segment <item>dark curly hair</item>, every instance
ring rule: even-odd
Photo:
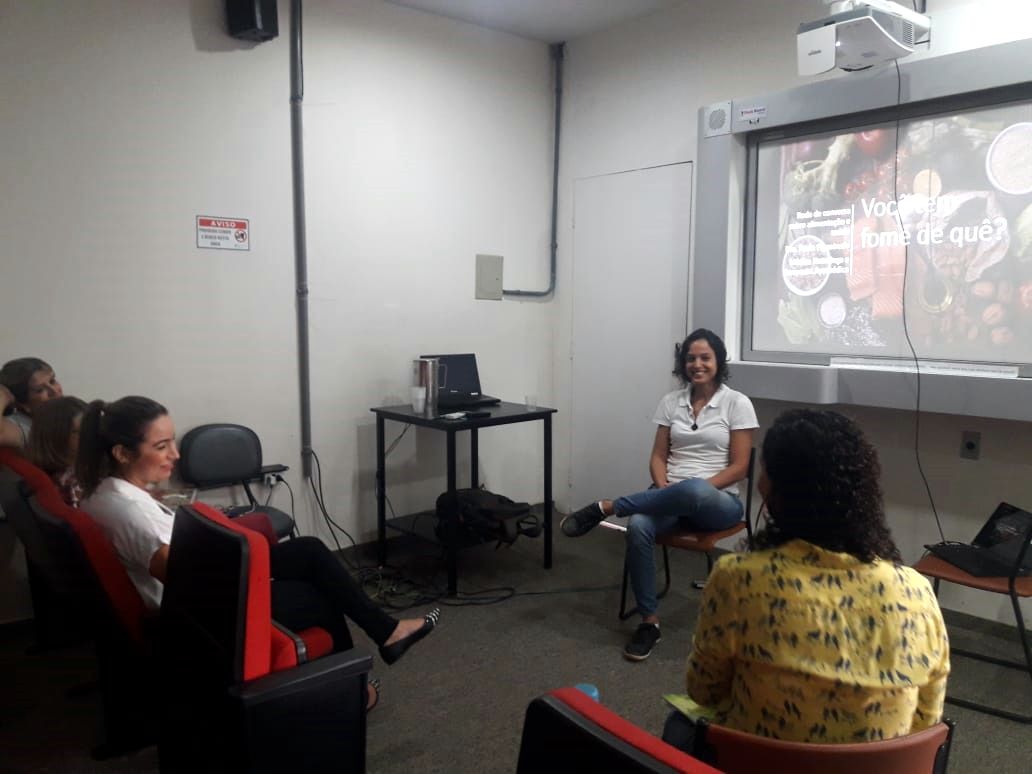
[[[717,370],[715,380],[718,386],[729,380],[728,358],[725,344],[719,336],[709,329],[699,328],[690,333],[680,345],[675,346],[675,364],[672,373],[684,385],[690,384],[690,379],[686,377],[685,366],[691,344],[698,340],[704,340],[714,351],[717,361]]]
[[[831,551],[848,553],[867,563],[879,558],[899,563],[903,560],[886,524],[877,453],[854,421],[836,412],[801,409],[783,412],[766,433],[762,447],[762,462],[771,487],[766,507],[770,517],[766,528],[757,534],[755,544],[761,548],[775,547],[796,539],[801,539]]]

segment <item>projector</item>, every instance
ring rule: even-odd
[[[831,5],[832,15],[816,21],[800,24],[797,35],[797,61],[799,76],[815,75],[838,68],[848,71],[863,70],[878,64],[901,58],[913,53],[915,44],[927,42],[931,26],[931,18],[889,0],[823,0],[826,4]]]

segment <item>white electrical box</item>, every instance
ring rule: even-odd
[[[475,299],[502,300],[503,296],[503,257],[499,255],[477,254],[476,259]]]

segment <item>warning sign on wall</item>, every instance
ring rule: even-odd
[[[204,248],[240,250],[249,250],[249,220],[237,218],[225,218],[206,216],[196,216],[197,248]]]

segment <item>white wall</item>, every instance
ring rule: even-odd
[[[698,108],[712,102],[789,88],[804,82],[795,73],[795,30],[800,22],[819,18],[828,9],[816,0],[724,0],[711,3],[689,3],[571,43],[568,49],[562,173],[563,215],[560,236],[560,289],[570,280],[570,204],[574,180],[585,176],[696,159]],[[920,453],[947,537],[969,541],[1000,499],[1032,507],[1032,460],[1025,425],[978,418],[922,415]],[[934,518],[915,463],[912,413],[850,407],[878,446],[885,471],[884,482],[890,521],[907,561],[919,557],[923,543],[939,540]],[[928,10],[934,19],[931,50],[920,56],[933,56],[1032,36],[1032,5],[1022,0],[928,0]],[[945,590],[944,605],[1003,621],[1013,621],[1007,598]],[[563,397],[570,393],[569,335],[556,342],[556,393]],[[982,458],[976,462],[959,459],[960,430],[982,431]],[[559,293],[557,331],[569,331],[572,313],[569,294]],[[561,413],[557,462],[569,466],[568,424]],[[757,408],[764,427],[789,404],[759,402]],[[707,196],[702,189],[695,191],[696,202]]]
[[[168,405],[180,431],[207,421],[249,424],[262,438],[267,461],[289,464],[301,531],[329,537],[301,480],[289,130],[289,3],[280,3],[280,38],[257,46],[226,37],[221,0],[166,2],[36,0],[0,6],[0,170],[3,270],[0,274],[0,360],[33,353],[51,361],[69,394],[110,399],[133,393],[153,396]],[[486,391],[517,401],[533,391],[544,406],[551,402],[551,304],[473,301],[475,253],[504,254],[506,287],[543,288],[548,282],[552,101],[548,46],[372,0],[309,1],[305,5],[306,159],[311,305],[314,445],[321,459],[328,503],[338,521],[360,540],[371,538],[375,525],[373,486],[375,438],[371,406],[407,402],[410,358],[429,351],[477,351]],[[540,430],[536,425],[481,433],[482,482],[517,499],[541,499]],[[444,487],[443,437],[411,431],[389,460],[390,496],[399,512],[429,506]],[[199,250],[195,247],[194,216],[200,213],[251,219],[251,252]],[[274,504],[288,508],[287,493],[278,493]]]

